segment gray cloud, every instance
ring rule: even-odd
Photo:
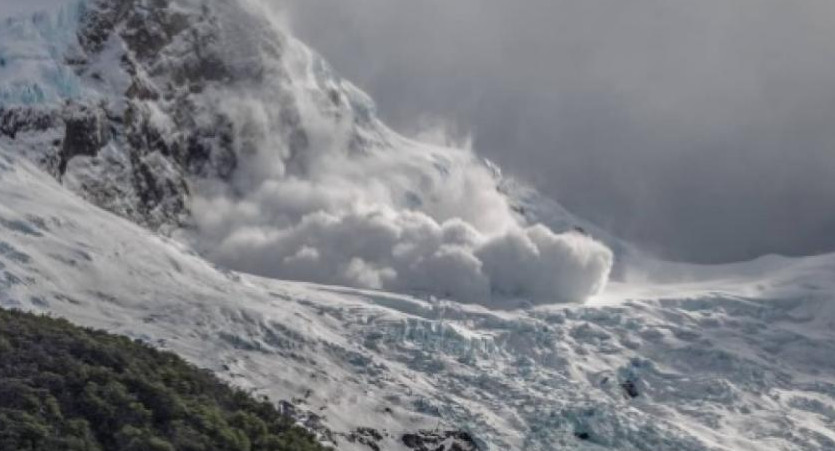
[[[803,254],[835,250],[835,52],[834,3],[827,0],[808,0],[801,3],[776,0],[701,1],[533,0],[510,2],[499,0],[288,0],[284,5],[297,34],[324,54],[338,70],[372,94],[385,118],[400,130],[413,134],[427,117],[448,121],[460,133],[472,132],[476,149],[537,186],[579,214],[668,257],[702,261],[736,260],[772,252]]]

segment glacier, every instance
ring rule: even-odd
[[[33,12],[27,20],[20,20],[18,16],[6,17],[0,16],[4,23],[0,27],[0,104],[35,104],[61,101],[82,95],[82,81],[64,62],[69,50],[68,44],[74,41],[77,28],[84,9],[84,1],[75,0],[62,3],[51,13],[44,11]]]
[[[0,161],[0,305],[67,317],[74,322],[123,334],[175,352],[234,383],[275,400],[292,400],[328,427],[327,439],[342,449],[368,449],[345,438],[358,427],[372,427],[383,431],[382,449],[406,449],[398,439],[405,431],[443,427],[465,430],[480,440],[484,449],[746,450],[751,449],[821,450],[835,447],[835,362],[831,357],[835,351],[835,255],[796,259],[774,258],[723,268],[670,268],[663,282],[616,282],[586,306],[552,305],[520,310],[496,310],[444,300],[264,278],[232,272],[210,263],[181,242],[154,233],[92,205],[63,187],[26,160],[3,150]]]
[[[803,258],[766,257],[750,262],[710,266],[657,261],[579,218],[465,150],[444,148],[402,138],[376,119],[373,102],[269,18],[252,18],[258,2],[111,0],[50,2],[53,11],[2,19],[0,33],[0,241],[0,306],[62,316],[80,324],[123,334],[175,352],[235,384],[279,402],[290,401],[301,422],[339,449],[371,450],[353,434],[365,427],[380,431],[379,449],[410,449],[402,438],[417,429],[466,431],[485,449],[682,450],[835,450],[835,254]],[[84,152],[67,154],[71,136]]]

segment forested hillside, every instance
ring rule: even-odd
[[[248,394],[225,385],[209,372],[198,369],[171,353],[159,351],[127,338],[77,327],[66,321],[14,311],[0,310],[0,449],[21,451],[94,450],[146,451],[191,450],[324,450],[307,431],[295,426],[270,403],[253,399]]]

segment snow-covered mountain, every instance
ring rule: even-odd
[[[3,77],[0,81],[0,96],[8,106],[1,111],[7,147],[23,152],[62,181],[64,185],[99,206],[155,230],[178,233],[213,260],[231,268],[267,276],[450,296],[473,302],[498,304],[521,297],[535,303],[579,301],[603,288],[612,265],[612,252],[584,234],[566,233],[526,221],[500,189],[501,175],[471,152],[412,142],[391,131],[376,118],[372,101],[352,85],[336,76],[322,59],[285,33],[255,1],[184,0],[155,2],[119,0],[89,2],[73,0],[50,15],[36,15],[30,20],[10,21],[2,32]]]
[[[294,414],[340,449],[433,449],[440,444],[485,449],[645,449],[660,450],[835,449],[835,255],[798,259],[771,257],[737,265],[701,266],[655,262],[502,173],[469,151],[432,146],[399,137],[376,118],[372,102],[284,29],[254,0],[48,0],[49,11],[0,21],[0,305],[61,315],[81,324],[108,329],[168,348],[234,382],[274,399],[292,401]],[[614,280],[605,285],[614,261]]]

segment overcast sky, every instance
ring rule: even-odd
[[[411,134],[428,121],[443,121],[460,134],[472,133],[477,151],[501,164],[507,171],[525,178],[578,213],[665,256],[697,261],[731,261],[767,253],[810,254],[835,249],[835,2],[828,0],[708,0],[692,1],[660,0],[271,0],[285,3],[295,32],[324,55],[343,74],[375,97],[382,116],[398,130]]]

